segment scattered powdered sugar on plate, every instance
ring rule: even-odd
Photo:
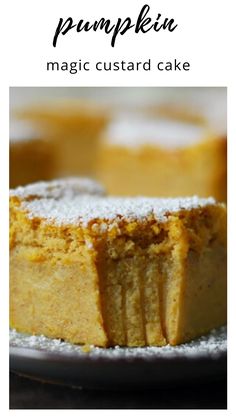
[[[151,360],[162,358],[193,358],[206,357],[214,359],[226,354],[227,348],[227,328],[225,326],[217,329],[214,329],[207,335],[201,337],[190,342],[176,346],[172,346],[168,345],[163,347],[143,347],[135,348],[121,347],[117,346],[113,348],[101,348],[93,346],[83,346],[71,344],[57,339],[51,339],[44,336],[32,336],[20,333],[15,330],[10,330],[10,348],[31,349],[43,352],[48,354],[76,356],[79,358],[83,357],[91,359],[124,360],[140,359]]]

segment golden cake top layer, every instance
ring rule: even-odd
[[[121,146],[127,148],[137,148],[149,145],[156,146],[166,149],[172,149],[181,148],[194,145],[208,138],[213,137],[213,134],[203,125],[162,118],[151,118],[132,113],[128,115],[118,115],[109,126],[105,135],[106,142],[111,145]]]
[[[27,213],[27,217],[31,219],[38,218],[44,219],[46,223],[51,223],[57,225],[80,225],[85,227],[95,222],[99,222],[99,228],[105,231],[108,227],[110,228],[117,227],[121,222],[126,221],[130,222],[138,220],[147,220],[154,219],[164,223],[167,220],[170,214],[177,213],[183,210],[189,210],[210,205],[214,205],[217,202],[212,198],[198,198],[198,196],[178,198],[154,198],[136,197],[128,198],[111,196],[107,197],[104,196],[104,191],[101,186],[88,179],[78,178],[57,181],[36,183],[25,187],[21,187],[11,191],[11,196],[16,198],[19,204],[21,209]]]
[[[91,179],[87,178],[71,177],[66,178],[58,179],[46,182],[38,182],[19,187],[10,190],[10,196],[19,198],[24,201],[28,202],[42,202],[45,200],[51,200],[56,203],[59,199],[59,202],[65,200],[72,203],[73,199],[81,195],[105,195],[105,190],[102,185],[95,181]]]

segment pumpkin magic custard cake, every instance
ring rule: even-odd
[[[101,347],[119,345],[123,346],[174,345],[190,340],[226,323],[226,207],[211,198],[206,199],[195,197],[168,199],[136,197],[130,198],[106,196],[102,187],[90,180],[81,178],[70,178],[49,182],[41,182],[10,190],[10,243],[11,247],[10,276],[10,325],[18,331],[33,334],[40,334],[81,344],[93,344]]]
[[[110,117],[107,107],[89,102],[74,99],[68,100],[61,100],[57,99],[34,105],[16,110],[14,113],[15,119],[21,122],[38,127],[38,130],[43,131],[45,142],[45,146],[53,148],[54,168],[54,177],[63,176],[94,176],[97,157],[99,146],[99,138],[107,124]],[[36,180],[45,180],[43,177]],[[19,182],[16,186],[23,185]],[[24,170],[23,166],[20,170]]]
[[[142,114],[128,113],[119,115],[111,121],[103,135],[98,162],[97,176],[107,189],[109,194],[132,196],[138,195],[170,197],[187,196],[195,194],[201,197],[212,196],[218,200],[226,202],[227,192],[227,149],[226,136],[216,131],[208,125],[169,118],[149,118]]]

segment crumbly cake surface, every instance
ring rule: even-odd
[[[29,218],[40,217],[57,225],[70,224],[80,224],[87,225],[92,221],[97,219],[117,222],[124,219],[129,221],[147,219],[151,217],[159,221],[165,221],[168,217],[168,213],[176,213],[182,210],[189,210],[215,204],[214,198],[200,198],[196,196],[169,199],[161,198],[153,198],[137,197],[133,198],[113,197],[103,197],[104,190],[98,183],[85,179],[70,178],[49,182],[41,182],[11,190],[10,195],[18,197],[22,199],[22,209],[27,209]],[[30,196],[37,197],[36,199],[25,199]]]

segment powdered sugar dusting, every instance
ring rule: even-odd
[[[40,200],[47,199],[58,200],[63,199],[68,200],[73,198],[82,194],[95,195],[105,195],[105,190],[100,183],[88,178],[71,177],[59,179],[47,182],[38,182],[27,185],[23,187],[21,186],[15,189],[10,190],[10,196],[17,196],[23,199],[32,196],[36,197]]]
[[[59,200],[43,198],[22,203],[22,207],[29,212],[29,218],[39,217],[44,218],[46,222],[52,223],[58,225],[80,224],[86,227],[91,221],[102,220],[106,221],[100,227],[106,229],[108,223],[110,228],[115,224],[117,225],[122,220],[131,221],[147,219],[151,217],[159,221],[166,221],[170,213],[174,213],[178,212],[182,209],[187,210],[214,204],[215,200],[212,198],[205,199],[196,197],[167,199],[135,197],[131,198],[117,197],[104,197],[92,195],[79,195],[70,199],[66,196]]]
[[[200,142],[206,138],[206,130],[203,126],[191,124],[186,122],[182,122],[158,119],[139,117],[131,115],[129,118],[125,117],[118,118],[111,123],[106,134],[106,140],[109,144],[121,146],[127,148],[139,148],[142,146],[149,145],[158,146],[165,149],[181,148],[193,145]]]
[[[156,358],[160,358],[183,357],[187,358],[204,356],[214,358],[226,354],[227,348],[227,330],[225,326],[218,329],[214,329],[207,335],[187,343],[176,346],[153,347],[133,348],[123,347],[108,348],[104,349],[93,346],[86,347],[86,352],[84,346],[76,345],[65,342],[58,339],[51,339],[44,336],[32,336],[16,332],[15,330],[10,330],[10,347],[33,349],[42,351],[47,353],[64,354],[72,355],[80,357],[114,359],[131,359],[142,358],[148,360],[152,360]]]
[[[16,196],[22,199],[21,207],[28,212],[28,218],[38,217],[43,218],[46,223],[52,223],[56,225],[82,224],[84,226],[88,226],[89,222],[99,220],[99,227],[103,232],[114,223],[119,224],[120,220],[132,221],[133,220],[143,220],[151,217],[159,221],[166,221],[170,213],[175,213],[181,210],[189,210],[215,204],[214,198],[200,198],[196,196],[191,197],[173,198],[119,197],[111,196],[105,197],[103,187],[98,183],[86,178],[69,178],[46,182],[40,182],[17,188],[10,191],[10,196]]]

